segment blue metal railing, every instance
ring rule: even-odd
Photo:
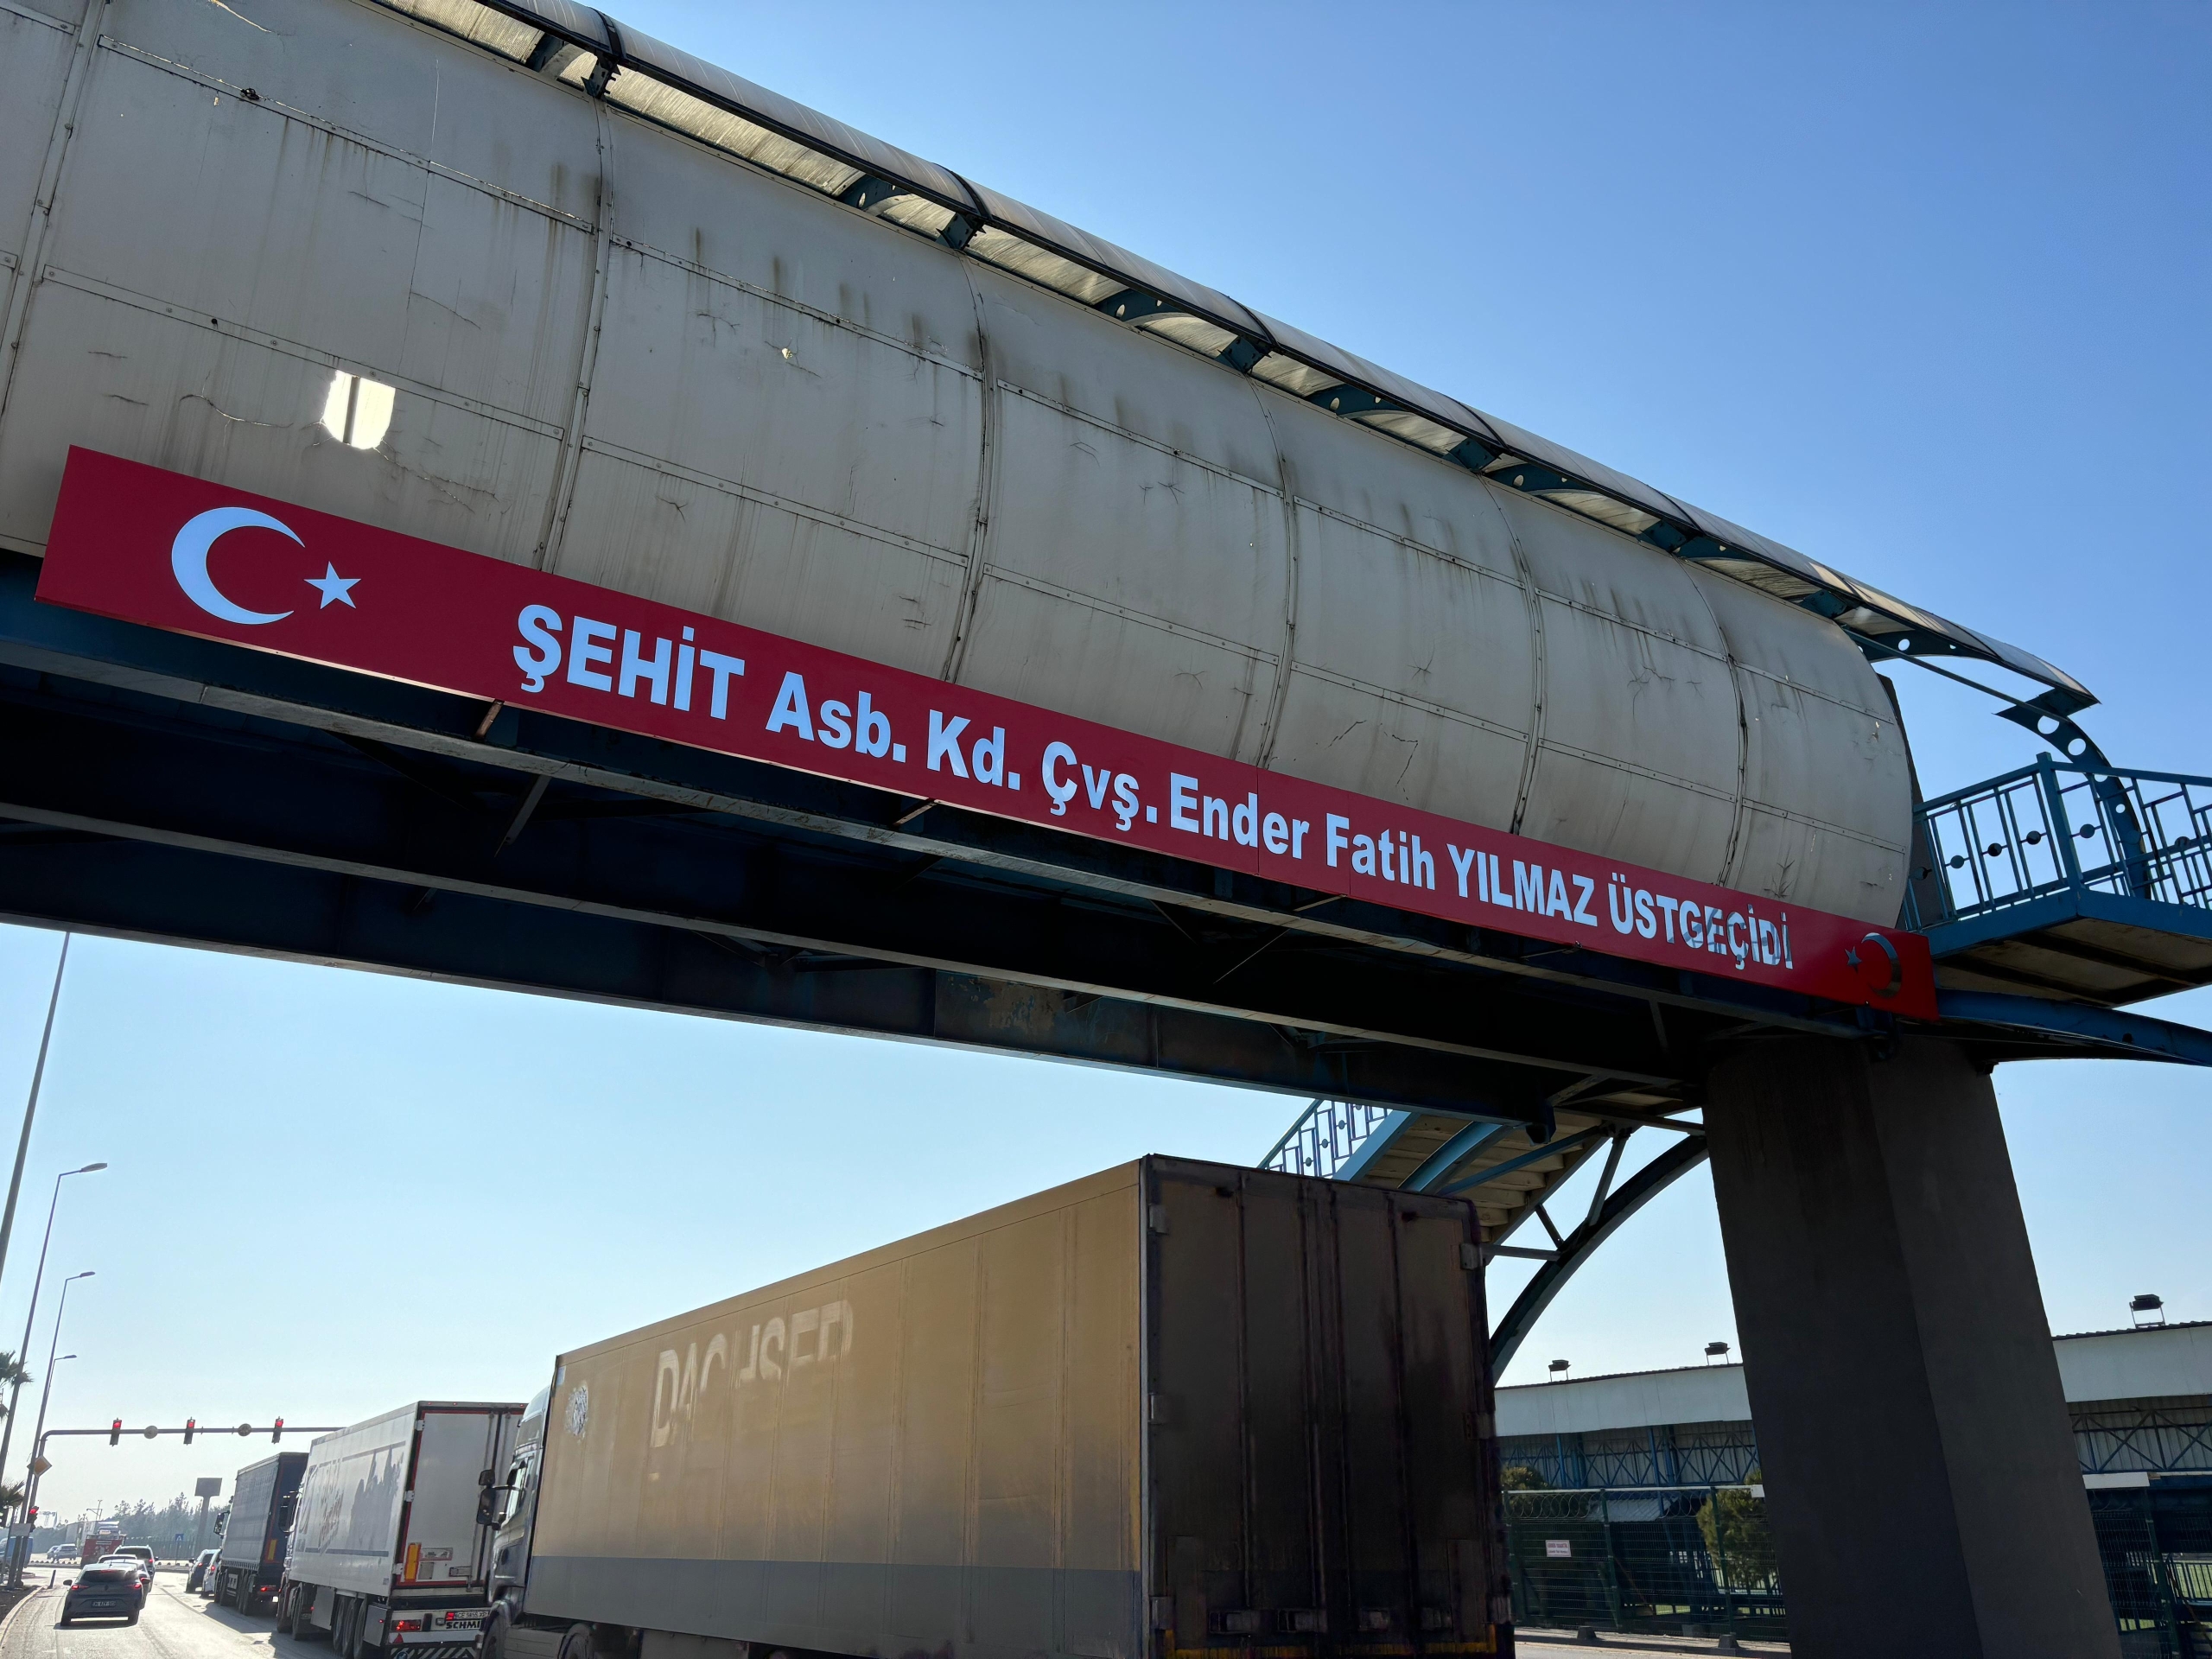
[[[2069,889],[2083,889],[2212,911],[2212,778],[2063,763],[2046,754],[2029,767],[1923,804],[1916,812],[1925,846],[1908,891],[1905,924],[1924,931]]]
[[[1354,1156],[1370,1135],[1395,1115],[1391,1109],[1316,1098],[1258,1166],[1283,1173],[1332,1178]]]

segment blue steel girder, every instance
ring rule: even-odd
[[[1402,1110],[1395,1112],[1370,1133],[1336,1172],[1335,1178],[1349,1181],[1362,1179],[1375,1160],[1390,1150],[1403,1134],[1418,1118],[1417,1113]]]
[[[1541,1124],[1553,1099],[1594,1076],[1676,1100],[1700,1040],[1750,1019],[1851,1037],[1857,1020],[1799,998],[1743,1001],[1737,987],[1518,941],[1259,883],[1245,877],[569,721],[35,604],[35,561],[5,556],[0,573],[0,912],[22,920],[719,1014],[988,1046],[1442,1115]]]
[[[1497,1122],[1471,1122],[1429,1157],[1402,1183],[1407,1191],[1430,1192],[1467,1157],[1508,1132],[1511,1126]]]
[[[1599,1124],[1556,1139],[1548,1139],[1522,1154],[1495,1165],[1471,1172],[1462,1179],[1433,1189],[1447,1196],[1458,1195],[1554,1158],[1565,1157],[1583,1150],[1592,1141],[1614,1133],[1611,1124]]]
[[[1350,417],[1373,412],[1404,412],[1402,405],[1363,388],[1348,383],[1324,388],[1307,395],[1306,401],[1333,413]]]
[[[1503,1373],[1538,1318],[1587,1258],[1630,1217],[1666,1187],[1704,1161],[1708,1153],[1706,1137],[1700,1134],[1685,1135],[1607,1195],[1594,1214],[1564,1236],[1553,1259],[1543,1263],[1514,1303],[1493,1327],[1491,1343],[1493,1373]]]
[[[1946,1019],[2015,1030],[2064,1042],[2077,1058],[2083,1046],[2095,1045],[2107,1058],[2150,1060],[2212,1067],[2212,1032],[2152,1017],[2078,1001],[1980,991],[1941,990],[1938,1003]]]
[[[1096,302],[1093,308],[1121,321],[1134,322],[1152,315],[1166,314],[1186,314],[1186,308],[1140,289],[1128,288]]]
[[[912,194],[906,187],[876,175],[869,175],[863,177],[849,188],[838,199],[846,205],[872,213],[879,210],[893,198]]]
[[[1125,322],[1140,323],[1148,317],[1165,315],[1195,315],[1185,307],[1140,288],[1126,288],[1094,303],[1092,309]],[[1247,373],[1273,349],[1268,343],[1238,333],[1215,356],[1215,359],[1240,373]]]
[[[1189,862],[570,721],[35,604],[36,560],[0,554],[0,667],[24,675],[24,697],[67,700],[97,730],[117,695],[151,696],[171,721],[263,721],[302,757],[323,755],[332,734],[372,740],[430,766],[492,769],[499,789],[518,796],[539,775],[839,843],[864,857],[944,860],[979,880],[1045,886],[1085,915],[1137,908],[1180,935],[1191,974],[1243,1006],[1267,982],[1308,977],[1332,953],[1363,954],[1392,974],[1433,975],[1452,999],[1434,1007],[1435,1030],[1421,1039],[1442,1053],[1475,1053],[1468,1035],[1491,1030],[1522,1059],[1548,1029],[1555,1039],[1548,1087],[1493,1100],[1471,1087],[1433,1105],[1459,1116],[1537,1117],[1559,1090],[1596,1076],[1677,1093],[1685,1061],[1708,1033],[1745,1023],[1848,1038],[1880,1034],[1889,1022],[1793,994],[1523,939]],[[1319,1007],[1273,1016],[1280,1041],[1318,1052],[1372,1038]],[[59,786],[130,785],[115,766],[96,767],[97,746]],[[1351,982],[1329,995],[1350,1004],[1392,1001]],[[159,811],[160,799],[125,802],[119,811]],[[1666,1009],[1667,1031],[1655,1032],[1652,1007]],[[527,833],[499,868],[528,849]]]

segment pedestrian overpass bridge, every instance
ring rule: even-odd
[[[1205,1079],[1316,1102],[1274,1156],[1288,1167],[1471,1198],[1490,1251],[1542,1258],[1494,1337],[1505,1358],[1574,1268],[1669,1179],[1710,1159],[1794,1605],[1808,1629],[1857,1630],[1870,1585],[1937,1650],[2103,1652],[2076,1593],[2094,1574],[2033,1273],[1986,1071],[2001,1061],[2066,1055],[2206,1063],[2206,1034],[2129,1011],[2138,1000],[2208,980],[2202,780],[2112,768],[2074,721],[2094,697],[2063,671],[566,0],[257,0],[249,8],[35,0],[0,15],[0,916],[33,925]],[[1799,933],[1690,957],[1522,901],[1513,863],[1452,896],[1433,849],[1321,878],[1238,788],[1153,837],[1132,794],[1117,838],[1033,816],[1061,744],[1033,747],[1028,794],[983,720],[972,778],[858,772],[849,724],[788,765],[696,735],[692,652],[736,629],[902,681],[918,709],[955,691],[1274,791],[1386,816],[1372,828],[1590,862],[1583,897],[1632,866],[1751,910],[1787,899]],[[1915,807],[1903,732],[1872,662],[1987,666],[2045,689],[2002,710],[2064,756]],[[480,588],[587,589],[591,610],[532,604],[539,655],[448,627],[459,588],[426,585],[410,620],[352,598],[356,556],[442,560]],[[78,494],[148,532],[55,537],[66,477],[85,454],[199,503],[168,522],[130,489]],[[1918,1485],[1871,1494],[1839,1421],[1878,1414]],[[83,579],[67,607],[35,600],[41,573],[129,556],[149,582]],[[391,662],[308,648],[372,613]],[[239,562],[213,581],[209,514],[239,528]],[[1940,1215],[1890,1180],[1904,1166],[1947,1183]],[[350,563],[307,564],[295,505]],[[1552,1194],[1595,1160],[1585,1213],[1557,1214]],[[575,624],[558,682],[546,617]],[[1630,1137],[1667,1137],[1624,1177]]]
[[[1946,1022],[1975,1026],[2012,1057],[2094,1053],[2196,1065],[2212,1065],[2212,1037],[2192,1028],[2120,1013],[2121,1005],[2212,982],[2212,779],[2057,760],[2045,753],[2031,765],[1916,807],[1915,867],[1904,919],[1930,938]],[[1598,1082],[1554,1095],[1548,1127],[1322,1097],[1313,1100],[1262,1162],[1267,1168],[1469,1198],[1480,1214],[1491,1255],[1542,1263],[1510,1306],[1493,1312],[1493,1363],[1501,1375],[1542,1313],[1583,1262],[1652,1198],[1707,1157],[1702,1123],[1675,1115],[1684,1096]],[[1598,1173],[1586,1205],[1555,1217],[1548,1204],[1570,1179],[1594,1164]],[[1642,1132],[1669,1143],[1621,1179],[1629,1138]]]

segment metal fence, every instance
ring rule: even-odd
[[[2212,908],[2212,779],[2188,775],[2117,770],[2060,762],[2047,757],[2020,771],[1923,804],[1918,810],[1923,862],[1909,887],[1905,922],[1924,931],[2070,888],[2082,888],[2196,908]]]
[[[2212,1484],[2180,1485],[2162,1481],[2152,1486],[2092,1490],[2088,1496],[2125,1659],[2212,1659]]]
[[[1517,1624],[1541,1627],[1599,1626],[1620,1631],[1786,1637],[1786,1615],[1760,1488],[1725,1486],[1510,1491],[1505,1495],[1509,1557]]]
[[[1594,1627],[1618,1631],[1787,1639],[1787,1611],[1760,1486],[1720,1485],[1516,1491],[1505,1493],[1508,1549],[1516,1624],[1536,1628]],[[2183,1478],[2141,1487],[2094,1489],[2087,1494],[2124,1659],[2212,1659],[2212,1479]]]
[[[1400,1114],[1388,1108],[1316,1098],[1258,1166],[1289,1173],[1332,1178],[1349,1160],[1370,1135]]]

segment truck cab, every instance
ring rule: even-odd
[[[522,1616],[546,1422],[551,1389],[542,1389],[530,1401],[518,1426],[512,1457],[500,1483],[486,1489],[483,1512],[486,1522],[495,1528],[492,1548],[491,1588],[495,1624],[486,1647],[487,1659],[497,1654],[499,1637]]]

